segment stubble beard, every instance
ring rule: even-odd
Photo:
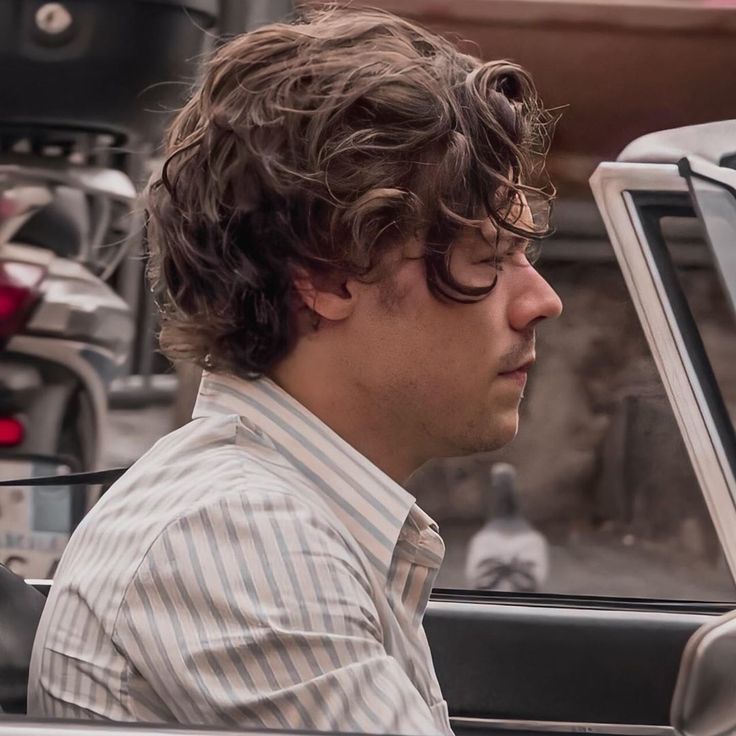
[[[499,412],[489,408],[479,413],[467,422],[463,428],[457,432],[448,444],[453,446],[452,452],[446,456],[461,456],[496,451],[510,443],[516,436],[519,426],[519,414],[517,406],[514,415],[513,427],[507,426],[506,414],[512,409]]]

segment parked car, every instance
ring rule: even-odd
[[[736,607],[734,602],[713,603],[635,599],[434,590],[424,623],[455,733],[585,733],[638,736],[672,733],[671,723],[688,736],[708,736],[731,731],[734,722],[732,680],[736,662],[731,645],[733,615],[717,619]],[[732,575],[736,576],[736,451],[733,426],[678,279],[661,226],[664,217],[691,217],[703,226],[714,263],[733,304],[736,287],[733,258],[736,229],[736,119],[654,134],[634,141],[615,162],[601,163],[590,182],[647,338],[661,374]],[[169,727],[82,722],[30,721],[17,716],[0,719],[0,736],[27,734],[163,734]],[[177,733],[235,733],[174,726]],[[34,581],[39,590],[47,590],[50,582]]]

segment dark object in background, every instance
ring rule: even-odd
[[[0,707],[4,712],[15,713],[24,713],[26,709],[27,689],[30,660],[33,642],[45,601],[44,595],[6,568],[0,564]]]
[[[143,215],[134,206],[137,186],[145,177],[145,158],[159,142],[170,112],[180,107],[196,79],[202,54],[212,45],[220,0],[0,0],[0,230],[0,291],[16,298],[11,324],[0,331],[0,408],[13,412],[0,418],[14,433],[0,448],[0,461],[4,477],[38,473],[51,474],[60,466],[83,471],[97,466],[106,418],[106,398],[112,379],[128,371],[134,335],[135,309],[143,289],[142,260],[126,257],[140,248]],[[26,526],[4,513],[1,526],[11,524],[15,532],[62,534],[77,521],[95,499],[94,489],[65,501],[61,492],[18,495],[14,507]],[[36,559],[34,576],[53,568],[57,558],[49,563]]]
[[[237,34],[257,28],[265,24],[290,18],[295,11],[295,0],[221,0],[218,28],[222,40]]]
[[[38,0],[0,0],[0,127],[60,129],[111,134],[116,143],[158,143],[170,112],[181,105],[195,79],[201,55],[212,44],[208,31],[215,26],[220,5],[219,0],[117,0],[113,3],[94,0],[68,0],[51,3]]]

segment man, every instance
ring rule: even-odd
[[[444,550],[437,528],[400,484],[427,459],[498,448],[514,437],[537,324],[560,313],[560,300],[527,260],[529,244],[546,232],[526,203],[545,120],[526,72],[507,62],[483,63],[410,23],[380,11],[315,11],[291,25],[272,25],[235,39],[215,53],[201,85],[169,130],[167,162],[148,190],[150,270],[162,302],[162,348],[174,359],[189,359],[206,369],[192,422],[159,441],[103,498],[75,532],[60,565],[34,648],[30,694],[32,715],[392,733],[451,733],[422,626],[422,617]]]

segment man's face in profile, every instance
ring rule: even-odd
[[[147,196],[151,227],[149,271],[168,296],[160,340],[164,352],[197,361],[209,371],[270,378],[392,478],[402,479],[430,458],[465,454],[499,447],[515,436],[527,369],[534,359],[534,329],[539,320],[559,314],[560,300],[525,258],[525,244],[514,241],[509,228],[539,236],[545,232],[533,226],[523,195],[526,179],[539,180],[551,119],[543,109],[528,72],[507,60],[484,61],[460,52],[452,43],[404,20],[375,11],[327,12],[293,28],[265,27],[225,45],[215,55],[205,83],[178,116],[168,135],[166,164]],[[491,206],[492,221],[509,219],[498,233],[478,231]],[[411,230],[429,231],[427,237],[406,237]],[[363,277],[389,273],[377,281]],[[535,191],[547,202],[545,187]]]
[[[419,437],[421,453],[431,457],[459,455],[495,449],[509,442],[517,434],[520,404],[528,372],[535,357],[535,326],[543,319],[559,316],[562,306],[559,297],[526,258],[527,243],[511,233],[502,232],[497,247],[478,231],[468,230],[455,241],[451,257],[452,276],[465,285],[485,287],[497,277],[495,288],[485,297],[469,304],[437,299],[429,290],[419,241],[407,243],[392,275],[377,284],[359,286],[362,292],[347,339],[346,361],[350,361],[359,389],[366,397],[381,404],[381,413],[393,427],[393,436],[402,437],[411,445]],[[527,205],[521,219],[530,217]],[[504,254],[497,261],[493,253]]]

